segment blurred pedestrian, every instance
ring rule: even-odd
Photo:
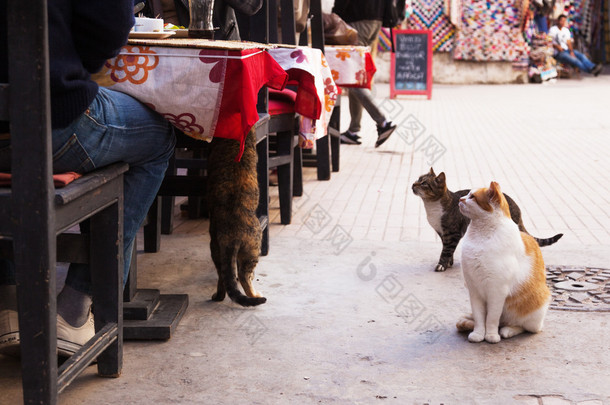
[[[385,9],[385,2],[381,1],[359,0],[336,0],[333,11],[352,27],[358,31],[358,40],[360,46],[371,46],[377,38],[382,25]],[[390,136],[396,128],[384,115],[375,104],[370,90],[363,88],[350,88],[348,92],[351,121],[348,130],[341,134],[341,142],[345,144],[361,144],[360,135],[362,113],[363,107],[377,124],[377,139],[374,147],[382,145]]]

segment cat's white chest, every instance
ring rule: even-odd
[[[424,202],[424,206],[426,211],[427,219],[428,222],[436,232],[440,235],[442,235],[442,228],[441,219],[444,211],[443,210],[440,200],[432,202]]]

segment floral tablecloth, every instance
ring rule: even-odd
[[[353,87],[370,88],[372,78],[376,70],[373,60],[371,56],[369,47],[359,46],[351,46],[325,46],[325,52],[326,58],[330,67],[333,79],[338,86],[347,87]]]
[[[302,115],[299,132],[300,136],[300,146],[304,148],[313,148],[314,141],[326,135],[329,120],[338,94],[338,90],[333,80],[331,71],[324,55],[320,50],[308,47],[278,47],[267,51],[289,75],[289,84],[293,83],[298,85],[295,106],[295,111]]]
[[[194,138],[209,141],[215,136],[239,140],[243,148],[245,138],[250,129],[258,121],[257,102],[258,92],[263,85],[282,90],[288,81],[286,72],[264,49],[266,45],[246,43],[222,43],[226,41],[177,40],[149,40],[131,41],[121,51],[117,57],[107,62],[101,79],[96,79],[100,84],[131,95],[158,112],[186,134]]]

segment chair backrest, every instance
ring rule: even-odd
[[[36,0],[25,2],[18,0],[5,0],[6,9],[4,14],[7,18],[8,66],[8,83],[0,84],[0,121],[9,121],[11,149],[11,191],[0,198],[0,223],[4,223],[9,212],[12,229],[0,226],[2,234],[12,234],[14,246],[36,246],[36,256],[25,249],[15,249],[15,262],[20,264],[16,267],[17,272],[27,269],[28,277],[39,280],[34,291],[28,291],[29,295],[49,304],[52,308],[44,319],[31,320],[41,323],[36,326],[41,333],[35,337],[24,334],[21,338],[22,344],[37,352],[36,358],[52,359],[55,354],[55,344],[44,337],[54,334],[56,325],[55,310],[55,279],[49,277],[50,268],[56,265],[56,241],[53,204],[54,188],[52,180],[51,129],[47,9],[47,0]],[[24,386],[37,386],[46,391],[38,395],[53,400],[57,397],[57,385],[41,383],[49,377],[36,373],[23,373]],[[57,362],[52,361],[44,367],[53,375],[57,375]],[[35,230],[35,232],[15,232],[16,228]],[[33,330],[31,325],[21,325],[21,317],[20,324],[24,329]]]

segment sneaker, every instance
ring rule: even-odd
[[[357,135],[351,134],[348,130],[340,135],[340,139],[342,144],[346,144],[359,145],[362,143],[359,140]]]
[[[599,63],[595,65],[591,72],[594,76],[598,76],[602,71],[603,69],[603,65],[600,63]]]
[[[68,357],[72,355],[86,343],[95,335],[94,319],[90,309],[87,321],[80,327],[74,327],[67,323],[61,315],[57,314],[57,349],[60,356]]]
[[[0,310],[0,354],[16,357],[20,357],[20,341],[18,321],[18,314],[16,310]]]
[[[396,125],[394,125],[390,122],[386,122],[386,125],[382,127],[381,126],[377,126],[378,138],[375,144],[375,148],[376,148],[383,144],[390,136],[394,131],[396,129]]]

